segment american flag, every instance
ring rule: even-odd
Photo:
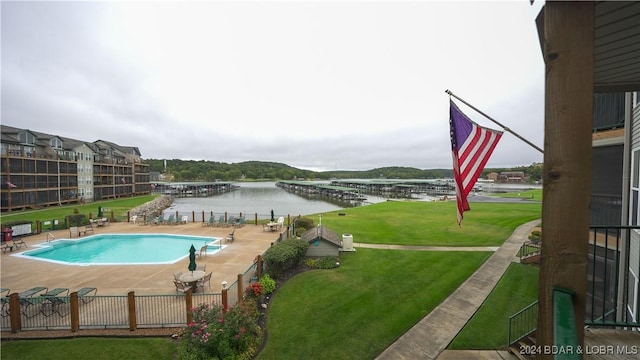
[[[479,126],[462,113],[454,103],[450,100],[450,132],[452,148],[454,180],[456,188],[457,214],[458,225],[460,225],[463,218],[463,212],[470,210],[467,198],[478,178],[481,174],[495,147],[503,134],[502,132]]]

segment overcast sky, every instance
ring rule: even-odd
[[[452,167],[448,121],[449,101],[446,88],[540,147],[543,143],[544,101],[544,66],[534,20],[543,4],[529,1],[320,1],[78,2],[1,2],[2,69],[1,120],[3,124],[86,141],[107,140],[121,145],[138,146],[144,158],[209,160],[230,163],[253,160],[279,162],[309,170],[364,170],[387,166],[407,166],[423,169]],[[525,165],[542,161],[542,154],[506,132],[487,166],[498,167]],[[459,108],[482,126],[500,128],[458,101]]]

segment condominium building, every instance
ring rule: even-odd
[[[149,165],[143,162],[139,149],[131,146],[123,146],[104,140],[89,142],[0,124],[0,178],[1,212],[61,204],[88,202],[104,199],[149,194],[151,190],[149,179]]]

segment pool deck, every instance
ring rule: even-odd
[[[52,288],[66,287],[72,292],[84,287],[96,287],[99,295],[123,295],[131,291],[141,295],[154,294],[174,294],[173,273],[177,271],[188,272],[188,257],[173,264],[151,265],[92,265],[88,266],[66,265],[31,259],[17,257],[12,255],[37,248],[37,244],[46,243],[47,234],[51,233],[56,239],[69,238],[69,229],[64,230],[46,231],[38,235],[23,237],[28,247],[1,254],[1,272],[0,287],[11,289],[11,293],[18,292],[37,286]],[[223,238],[234,229],[230,227],[208,227],[198,223],[191,223],[176,225],[141,225],[129,223],[114,223],[93,229],[95,234],[140,233],[157,233],[220,237],[222,245],[226,245],[220,252],[195,259],[198,265],[206,264],[206,272],[212,272],[211,285],[211,292],[221,292],[221,282],[226,281],[230,284],[252,264],[254,258],[270,247],[279,238],[280,232],[264,232],[262,225],[247,224],[235,230],[235,241],[226,243]]]

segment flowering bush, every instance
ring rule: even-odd
[[[212,304],[202,304],[191,310],[193,321],[184,329],[179,354],[179,359],[249,359],[254,355],[261,340],[262,332],[257,323],[259,315],[254,306],[240,304],[227,309],[220,305]]]
[[[259,299],[262,297],[263,291],[263,285],[259,282],[255,282],[248,285],[245,289],[245,297]]]

